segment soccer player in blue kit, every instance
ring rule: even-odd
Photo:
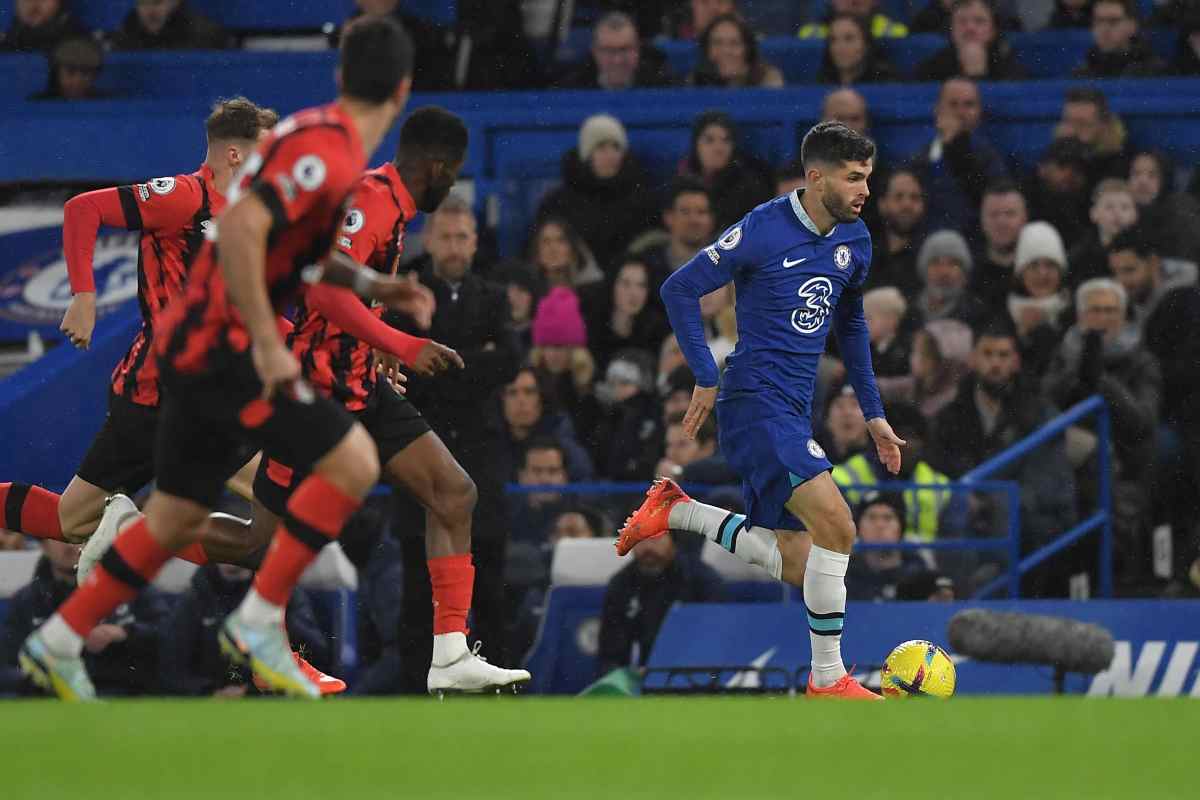
[[[873,371],[861,292],[873,256],[869,232],[860,218],[875,154],[875,143],[838,122],[823,122],[809,130],[800,149],[807,187],[758,206],[669,278],[661,290],[670,320],[697,384],[683,424],[686,435],[693,436],[715,406],[721,452],[741,477],[746,516],[693,501],[671,479],[656,480],[643,504],[625,523],[616,546],[622,556],[639,542],[677,529],[701,534],[748,562],[762,567],[778,579],[803,587],[813,650],[808,696],[881,700],[847,673],[839,651],[846,603],[845,576],[856,532],[851,512],[830,475],[831,464],[812,435],[812,404],[818,364],[831,326],[882,462],[894,475],[900,467],[902,441],[886,422]],[[732,281],[736,284],[738,341],[718,390],[718,370],[707,344],[698,299]]]

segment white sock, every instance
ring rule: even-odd
[[[747,562],[765,569],[775,579],[782,579],[782,557],[777,545],[776,533],[769,529],[747,525],[745,516],[692,500],[678,503],[671,509],[668,522],[671,529],[687,531],[700,534]]]
[[[239,607],[238,612],[246,623],[253,625],[262,626],[274,624],[282,624],[284,617],[284,608],[268,601],[261,596],[254,587],[251,587]]]
[[[840,650],[840,644],[845,612],[846,599],[845,577],[850,556],[819,547],[814,544],[811,548],[803,584],[804,596],[809,623],[812,654],[812,681],[817,688],[829,687],[846,674]]]
[[[69,626],[60,614],[55,613],[39,628],[42,639],[52,654],[64,657],[79,657],[83,649],[84,639]]]
[[[433,646],[432,665],[437,666],[445,666],[452,663],[462,656],[468,650],[465,632],[452,632],[441,634],[435,634],[433,638]]]

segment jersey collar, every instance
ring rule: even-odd
[[[398,172],[393,162],[389,161],[381,167],[381,171],[393,188],[405,221],[411,221],[415,216],[417,212],[415,201]]]
[[[814,235],[818,237],[822,236],[814,222],[804,208],[800,200],[801,194],[806,190],[802,189],[797,189],[790,194],[789,198],[792,209],[798,220],[802,224]],[[835,224],[825,236],[826,239],[833,234],[839,225]]]
[[[214,179],[214,172],[208,164],[204,163],[195,173],[206,186],[211,194],[222,199],[224,198],[223,194],[216,189]]]

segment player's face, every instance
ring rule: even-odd
[[[700,133],[696,143],[697,156],[702,171],[707,175],[725,168],[731,161],[733,153],[733,140],[730,131],[722,125],[714,124],[707,127]]]
[[[1113,340],[1124,324],[1124,309],[1117,294],[1111,290],[1093,290],[1085,297],[1081,316],[1081,327],[1086,330],[1101,332],[1106,341]]]
[[[822,173],[823,190],[821,194],[821,199],[827,211],[836,222],[849,223],[858,220],[869,194],[868,181],[874,166],[871,160],[858,162],[844,162],[839,166]]]
[[[469,213],[435,213],[430,220],[430,228],[426,242],[426,247],[430,254],[434,267],[443,279],[453,282],[461,280],[468,270],[477,250],[477,240],[474,217]]]
[[[1021,275],[1022,284],[1031,297],[1038,298],[1047,297],[1056,293],[1060,289],[1062,273],[1059,266],[1050,259],[1039,258],[1026,265]]]
[[[1111,237],[1136,223],[1138,216],[1137,207],[1130,193],[1123,191],[1108,191],[1099,197],[1093,206],[1091,213],[1091,219],[1105,236]]]
[[[926,207],[923,191],[918,180],[909,173],[897,173],[890,179],[886,192],[880,200],[880,211],[889,229],[901,235],[908,235],[918,227],[925,217]]]
[[[712,239],[714,222],[708,195],[700,193],[685,193],[679,195],[664,215],[664,221],[671,237],[687,247],[697,249]]]
[[[613,300],[614,310],[620,313],[631,316],[639,313],[645,308],[649,293],[648,280],[645,266],[639,262],[632,262],[623,265],[619,272],[613,288]]]
[[[853,21],[843,18],[838,18],[830,27],[828,38],[828,45],[830,57],[834,67],[840,70],[850,70],[855,68],[863,62],[866,54],[866,43],[859,28]]]
[[[639,63],[639,46],[636,29],[631,26],[617,29],[602,28],[597,30],[592,52],[597,65],[599,85],[605,88],[623,88],[632,86]]]
[[[1028,222],[1026,204],[1022,195],[1015,192],[985,195],[981,207],[981,225],[985,238],[991,247],[1000,251],[1011,250],[1016,244],[1021,228]]]
[[[901,541],[901,523],[894,509],[887,505],[878,504],[868,507],[862,514],[859,521],[859,536],[865,543],[892,544]]]
[[[1129,182],[1131,191],[1135,201],[1139,205],[1147,205],[1153,202],[1161,191],[1162,177],[1157,160],[1150,155],[1141,155],[1136,157],[1130,167]]]
[[[453,163],[437,160],[430,162],[430,173],[427,188],[417,200],[416,205],[419,210],[428,213],[434,212],[446,198],[457,180],[463,165],[463,159]]]

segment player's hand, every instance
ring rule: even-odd
[[[687,411],[683,420],[683,430],[686,437],[693,440],[697,433],[711,412],[715,404],[717,392],[717,387],[702,387],[697,385],[694,389],[692,398]]]
[[[74,295],[61,323],[60,330],[65,333],[71,344],[80,349],[87,349],[90,345],[96,317],[94,292],[81,292]]]
[[[256,372],[263,385],[262,400],[270,400],[277,390],[287,384],[299,380],[301,373],[300,363],[291,352],[279,340],[267,343],[255,342],[252,346],[251,355]]]
[[[402,370],[403,364],[398,357],[385,351],[376,350],[374,354],[375,360],[375,369],[378,376],[388,382],[396,392],[402,395],[406,394],[407,375]]]
[[[87,651],[94,654],[102,652],[113,643],[126,640],[129,636],[123,627],[110,624],[101,624],[92,629],[84,641]]]
[[[460,355],[454,350],[437,342],[431,341],[422,347],[416,359],[409,367],[418,375],[427,376],[435,375],[453,368],[463,369],[465,365]]]
[[[410,316],[419,329],[428,330],[431,326],[436,304],[433,293],[418,280],[416,273],[409,273],[405,278],[381,278],[373,294],[375,299]]]
[[[894,475],[898,474],[901,464],[901,454],[900,447],[905,446],[906,442],[897,436],[886,419],[879,417],[871,420],[867,423],[869,431],[876,445],[880,462],[886,467],[890,474]]]

